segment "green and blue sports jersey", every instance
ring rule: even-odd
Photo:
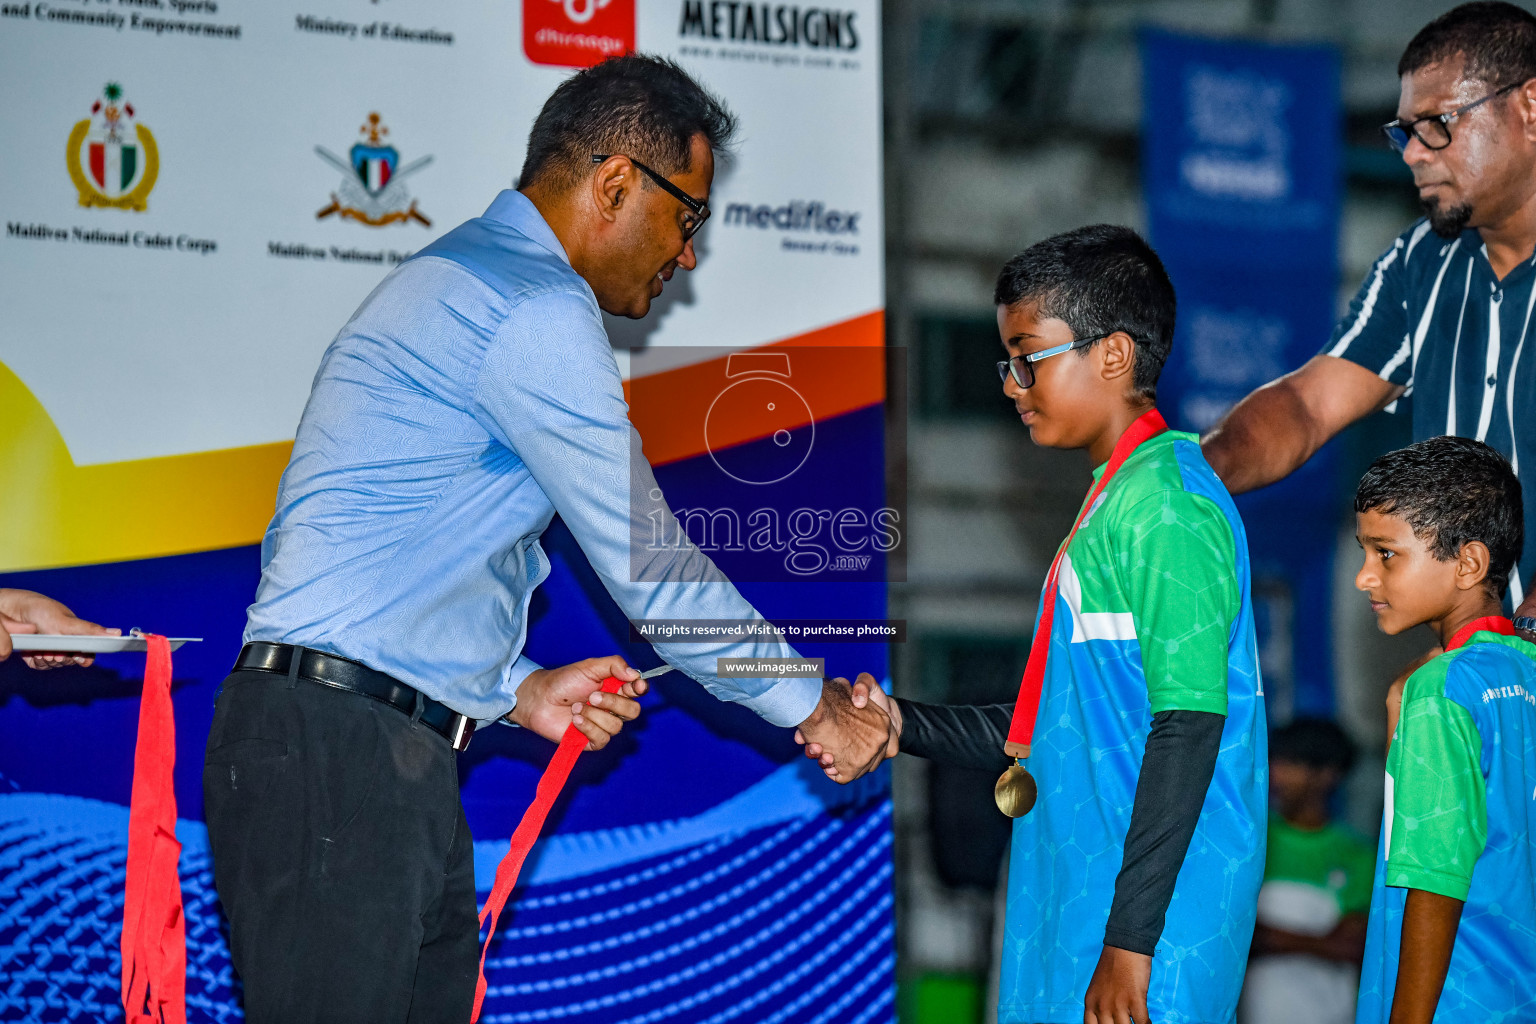
[[[1356,1024],[1388,1021],[1398,972],[1401,931],[1407,888],[1417,888],[1465,901],[1435,1022],[1511,1022],[1536,1020],[1536,823],[1536,647],[1515,637],[1480,630],[1465,644],[1425,664],[1406,682],[1401,713],[1387,761],[1386,800]]]
[[[1101,952],[1152,715],[1169,709],[1213,712],[1227,715],[1214,776],[1174,892],[1153,964],[1147,1006],[1158,1024],[1226,1024],[1234,1015],[1249,951],[1263,869],[1267,806],[1267,741],[1250,594],[1250,568],[1244,527],[1229,494],[1204,459],[1194,435],[1169,431],[1145,442],[1128,459],[1086,516],[1062,562],[1037,726],[1028,766],[1040,785],[1036,808],[1015,822],[1009,875],[998,1021],[1081,1024],[1085,993]]]

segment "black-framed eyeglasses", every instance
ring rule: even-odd
[[[634,166],[648,177],[657,185],[684,205],[692,214],[683,227],[683,237],[685,242],[695,234],[709,217],[711,212],[706,201],[692,197],[672,183],[659,173],[632,157],[626,157]],[[604,161],[611,158],[611,154],[593,154],[592,159],[593,164],[600,164]]]
[[[1076,340],[1032,353],[1016,356],[997,362],[996,365],[1000,380],[1006,380],[1011,373],[1014,381],[1020,389],[1029,389],[1035,382],[1035,372],[1032,364],[1044,359],[1088,346],[1116,332],[1110,332],[1105,334]]]
[[[1466,113],[1520,86],[1524,82],[1516,82],[1505,86],[1476,100],[1444,113],[1409,120],[1397,119],[1382,125],[1381,129],[1394,149],[1400,153],[1406,150],[1411,138],[1416,138],[1429,150],[1440,150],[1446,148],[1451,142],[1450,124]]]

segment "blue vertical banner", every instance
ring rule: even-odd
[[[1245,394],[1300,366],[1319,351],[1334,322],[1341,195],[1340,60],[1333,46],[1276,45],[1147,31],[1143,36],[1143,178],[1150,237],[1175,283],[1180,307],[1175,345],[1160,386],[1160,408],[1179,429],[1206,432]],[[1280,720],[1302,713],[1328,714],[1334,705],[1329,643],[1331,561],[1339,495],[1337,454],[1329,445],[1288,479],[1240,499],[1255,567],[1255,599],[1273,716]]]

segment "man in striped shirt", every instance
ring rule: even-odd
[[[1431,22],[1413,38],[1398,64],[1401,85],[1398,118],[1383,128],[1412,171],[1426,217],[1396,239],[1375,265],[1325,349],[1303,367],[1244,398],[1203,441],[1205,457],[1234,494],[1261,487],[1287,476],[1344,427],[1379,409],[1408,406],[1416,441],[1446,433],[1472,437],[1501,451],[1518,472],[1536,461],[1536,338],[1531,338],[1536,287],[1536,17],[1506,2],[1464,3]],[[1536,545],[1530,545],[1510,579],[1509,602],[1518,615],[1536,615]],[[1526,511],[1526,536],[1536,536],[1536,501]]]

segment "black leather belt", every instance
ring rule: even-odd
[[[352,692],[375,699],[411,716],[445,737],[456,751],[466,750],[477,725],[475,721],[426,696],[415,688],[357,662],[305,648],[269,642],[254,642],[245,645],[234,667],[236,671],[259,671],[302,678],[314,683]],[[300,655],[297,670],[293,671],[293,658],[296,652]]]

